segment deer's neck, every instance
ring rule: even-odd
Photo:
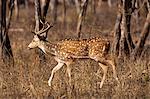
[[[45,53],[49,54],[56,55],[57,46],[58,45],[50,42],[43,42],[44,44],[43,43],[44,47]]]

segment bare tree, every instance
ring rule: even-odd
[[[81,8],[78,19],[77,30],[76,32],[78,35],[79,40],[81,37],[81,33],[82,25],[84,18],[85,17],[88,4],[88,0],[84,0],[81,6]]]
[[[136,25],[136,32],[138,32],[139,34],[140,30],[140,19],[139,21],[140,14],[138,9],[140,8],[139,5],[140,1],[139,3],[139,0],[133,0],[132,4],[133,14],[134,19],[135,17]]]
[[[119,54],[119,47],[120,43],[119,45],[121,34],[121,30],[120,26],[122,19],[121,5],[119,3],[118,6],[118,10],[117,17],[114,29],[114,38],[113,47],[113,51],[114,55],[118,56]]]
[[[41,28],[40,20],[42,16],[41,15],[41,11],[40,0],[35,0],[35,19],[36,23],[35,27],[35,31],[39,31],[42,27]],[[42,64],[45,60],[45,56],[43,52],[39,50],[39,55],[40,61]]]
[[[150,23],[150,8],[149,10],[150,5],[149,0],[148,1],[148,5],[147,3],[149,13],[148,13],[146,21],[142,31],[141,34],[140,38],[137,44],[137,46],[134,45],[130,34],[131,34],[130,32],[130,28],[131,18],[132,12],[136,11],[137,13],[135,6],[135,2],[136,4],[137,0],[124,0],[119,2],[120,3],[118,4],[123,6],[119,8],[118,7],[119,11],[116,22],[114,30],[114,39],[113,50],[114,54],[115,54],[120,58],[125,56],[129,56],[133,55],[132,56],[131,58],[135,59],[138,58],[136,57],[141,55],[142,51],[144,48],[145,43],[149,33]]]
[[[120,58],[124,56],[125,54],[125,56],[129,56],[132,51],[134,48],[135,47],[132,40],[130,32],[131,15],[132,13],[132,1],[130,0],[119,0],[118,3],[118,7],[119,5],[118,9],[119,9],[117,18],[114,30],[114,46],[113,50],[116,55]]]
[[[64,28],[66,24],[66,2],[67,1],[63,0],[63,24]]]
[[[132,0],[123,0],[123,3],[125,11],[126,25],[126,29],[127,29],[126,34],[127,42],[129,47],[130,53],[134,48],[136,46],[134,46],[131,36],[131,27],[130,29],[131,25],[131,16],[133,11],[132,6]]]
[[[20,10],[19,12],[20,9],[20,5],[24,5],[27,9],[28,7],[28,0],[14,0],[13,7],[14,5],[14,13],[16,20],[19,18],[19,14]],[[10,9],[11,7],[12,1],[10,0],[11,1],[5,0],[8,1],[9,7]]]
[[[43,16],[43,21],[47,20],[46,19],[47,12],[49,7],[50,0],[45,0],[44,4],[43,5],[43,12],[42,16],[43,14],[42,18]]]
[[[0,0],[2,1],[1,10],[1,26],[0,30],[1,28],[0,34],[0,38],[1,42],[2,52],[1,51],[2,55],[2,58],[5,63],[10,63],[11,61],[11,64],[14,60],[13,59],[13,55],[11,47],[10,42],[8,35],[8,30],[10,25],[12,14],[13,9],[14,5],[14,0],[9,1],[11,2],[9,13],[7,23],[6,20],[6,0]]]
[[[45,22],[48,9],[50,0],[45,0],[41,3],[43,3],[41,7],[40,0],[35,0],[35,19],[36,23],[35,27],[35,31],[38,31],[42,29],[43,25],[44,24],[41,24]],[[44,53],[40,50],[39,51],[40,62],[42,63],[46,63],[45,62],[46,59]],[[43,39],[46,39],[47,37],[47,32],[45,32],[45,33],[41,35]]]
[[[80,4],[78,0],[75,0],[75,3],[77,14],[81,13],[80,12]]]
[[[92,5],[91,9],[93,14],[97,13],[96,12],[96,0],[91,0],[91,7]]]
[[[122,19],[120,27],[121,27],[121,34],[120,43],[119,56],[117,57],[122,58],[125,54],[125,56],[128,55],[129,55],[129,44],[128,46],[126,35],[127,31],[130,31],[130,26],[128,29],[127,25],[127,21],[129,25],[130,23],[129,24],[130,20],[128,19],[126,14],[127,14],[128,5],[127,4],[128,0],[126,1],[127,0],[123,0],[122,5]]]
[[[98,5],[101,6],[103,4],[101,3],[105,1],[106,2],[107,1],[109,7],[112,7],[112,1],[114,0],[98,0]]]
[[[52,16],[53,19],[54,24],[55,23],[57,19],[57,12],[58,4],[58,0],[51,0],[51,11],[53,18]]]
[[[19,16],[19,9],[18,0],[14,0],[14,2],[15,14],[16,20]]]
[[[150,28],[150,0],[148,0],[147,4],[148,6],[148,11],[149,11],[147,15],[147,16],[143,29],[141,33],[140,38],[135,49],[134,50],[132,54],[134,60],[140,56],[144,48],[145,43],[147,38],[149,34]]]

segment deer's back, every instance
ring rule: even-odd
[[[94,56],[95,58],[95,56],[102,57],[106,54],[108,53],[109,48],[110,44],[109,46],[109,41],[99,38],[99,39],[82,40],[66,40],[58,43],[57,53],[58,57],[65,58],[80,58],[89,57],[89,58]]]
[[[75,40],[65,40],[67,41],[63,41],[59,43],[58,44],[59,48],[58,46],[58,52],[59,56],[61,56],[67,58],[73,58],[79,56],[87,56],[88,54],[88,48],[87,50],[88,47],[87,40],[79,40],[81,41]]]

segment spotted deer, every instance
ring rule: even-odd
[[[95,60],[99,65],[102,69],[104,73],[100,84],[100,88],[102,88],[104,81],[105,80],[108,68],[108,64],[112,66],[113,74],[114,77],[119,83],[118,78],[116,72],[115,66],[113,61],[110,56],[111,56],[109,52],[110,48],[110,42],[106,39],[98,38],[83,40],[68,40],[60,41],[56,43],[53,43],[46,40],[41,36],[44,32],[48,32],[48,30],[53,26],[49,25],[47,22],[43,25],[47,27],[37,32],[32,32],[35,34],[33,39],[31,43],[28,46],[29,49],[35,48],[37,47],[41,49],[44,53],[49,55],[50,54],[55,56],[55,58],[54,58],[58,63],[52,70],[51,75],[48,81],[48,85],[51,86],[51,83],[55,72],[59,70],[65,63],[67,67],[67,71],[69,78],[69,82],[71,85],[71,72],[70,65],[73,61],[75,59],[80,59],[87,58]]]

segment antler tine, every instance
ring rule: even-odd
[[[40,19],[40,22],[44,25],[43,21]]]
[[[40,31],[34,32],[37,34],[41,34],[47,31],[52,27],[54,27],[47,22],[43,23],[40,19],[40,21],[43,25],[43,27]],[[44,26],[47,25],[47,28],[44,29]]]
[[[47,28],[40,32],[38,33],[41,34],[47,31],[52,27],[54,27],[47,22],[43,23],[47,25]]]
[[[34,33],[36,35],[40,34],[38,32],[43,31],[44,27],[44,24],[40,18],[40,22],[41,22],[43,26],[41,30],[37,31],[36,32],[36,28],[35,27],[35,32],[31,32]]]

